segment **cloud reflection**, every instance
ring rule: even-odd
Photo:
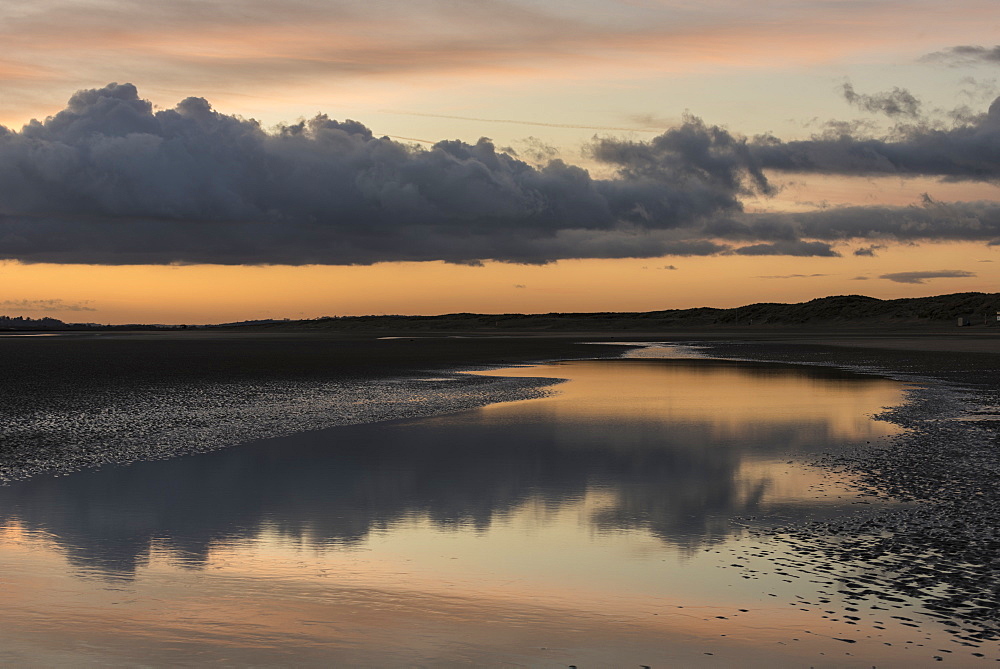
[[[879,431],[856,414],[900,399],[898,383],[818,369],[678,361],[627,360],[571,363],[560,366],[566,392],[551,399],[512,403],[428,420],[337,428],[266,441],[203,455],[74,474],[63,478],[38,478],[0,489],[0,523],[50,533],[69,559],[82,571],[128,576],[147,561],[152,550],[168,550],[183,564],[197,569],[216,547],[261,536],[265,529],[317,548],[358,545],[374,531],[421,519],[455,531],[482,530],[529,502],[553,508],[575,504],[597,490],[609,500],[583,521],[600,530],[634,529],[650,533],[671,545],[690,548],[726,538],[734,531],[733,516],[765,513],[790,517],[842,512],[842,507],[819,501],[801,485],[780,480],[789,458],[834,450]],[[813,402],[818,408],[799,417],[752,408],[794,399],[796,407]],[[714,395],[719,422],[700,406]],[[616,394],[630,409],[619,414],[608,398]],[[519,368],[510,375],[550,373],[546,368]],[[854,394],[866,400],[841,402],[830,399]],[[616,392],[629,383],[635,390],[631,397]]]

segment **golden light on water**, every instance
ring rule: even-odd
[[[5,578],[0,594],[0,659],[39,658],[58,664],[82,652],[106,662],[130,663],[151,656],[170,662],[319,663],[332,657],[349,665],[377,655],[383,663],[483,662],[500,655],[515,663],[648,661],[667,653],[690,666],[715,666],[719,658],[764,660],[795,637],[797,646],[780,651],[790,661],[838,651],[837,624],[788,605],[803,592],[803,581],[739,577],[772,569],[774,558],[798,559],[790,547],[758,540],[743,530],[754,516],[801,518],[843,513],[859,496],[846,478],[805,464],[811,454],[886,436],[895,430],[864,416],[901,401],[905,387],[893,381],[804,370],[697,361],[605,360],[521,367],[489,372],[501,376],[566,378],[547,398],[492,405],[472,411],[380,427],[368,448],[415,447],[414,462],[376,458],[366,465],[372,484],[350,477],[329,482],[338,490],[300,489],[296,500],[262,498],[239,507],[240,520],[188,508],[180,496],[168,515],[203,517],[192,539],[151,507],[117,508],[129,498],[108,490],[108,499],[93,501],[85,521],[61,526],[64,501],[49,506],[45,501],[73,478],[55,479],[22,496],[23,518],[13,512],[0,535],[0,566]],[[335,473],[356,457],[331,429],[325,449],[297,452],[295,436],[259,446],[281,449],[282,458],[310,457],[312,466]],[[211,456],[229,475],[212,477],[224,497],[251,500],[256,492],[238,487],[240,447]],[[497,472],[479,472],[475,450],[486,451]],[[250,524],[241,514],[258,505],[260,519]],[[901,641],[905,633],[889,629],[880,640]],[[170,465],[206,467],[197,456]],[[865,658],[891,652],[871,644]],[[434,482],[417,480],[419,469],[434,473]],[[433,453],[435,467],[412,468]],[[379,481],[401,486],[400,497]],[[755,573],[731,569],[737,560]]]
[[[865,440],[897,431],[891,424],[873,422],[868,415],[899,404],[904,400],[904,389],[898,382],[875,378],[819,378],[806,376],[797,371],[765,366],[754,370],[734,364],[711,365],[697,362],[672,362],[631,360],[613,365],[600,361],[580,361],[500,370],[489,374],[516,377],[559,377],[568,373],[573,381],[554,387],[552,397],[524,402],[523,414],[544,416],[544,420],[593,422],[605,426],[626,425],[635,421],[682,425],[694,423],[712,426],[712,434],[718,437],[736,438],[758,425],[822,426],[823,434],[836,439]],[[503,415],[505,406],[497,405],[483,409],[484,413]]]

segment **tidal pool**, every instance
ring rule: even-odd
[[[0,488],[0,662],[9,664],[102,665],[169,664],[395,666],[883,666],[928,663],[948,637],[931,622],[916,629],[896,620],[890,608],[859,612],[823,571],[799,564],[794,545],[760,536],[751,530],[863,512],[875,503],[842,476],[810,464],[819,455],[878,443],[898,430],[869,416],[904,400],[905,386],[894,381],[822,368],[695,360],[633,359],[565,362],[492,371],[490,375],[559,378],[549,397],[494,405],[434,418],[328,429],[256,442],[205,454],[30,480]]]

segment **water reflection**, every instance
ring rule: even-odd
[[[87,573],[128,576],[150,560],[151,553],[168,551],[175,563],[195,569],[204,565],[213,551],[267,534],[318,547],[358,546],[375,531],[387,531],[425,521],[438,528],[480,532],[527,506],[552,512],[536,514],[535,531],[551,530],[557,510],[575,506],[583,510],[571,521],[588,532],[644,531],[668,545],[689,548],[724,539],[738,529],[730,521],[734,516],[813,517],[842,512],[851,493],[802,462],[803,457],[875,438],[891,429],[864,416],[901,400],[899,383],[816,368],[766,366],[715,362],[623,360],[567,363],[497,372],[513,376],[556,376],[569,379],[552,398],[507,404],[428,420],[342,428],[265,441],[204,455],[28,481],[0,489],[0,523],[30,533],[49,532],[71,562]]]

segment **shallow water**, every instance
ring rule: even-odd
[[[847,614],[852,603],[823,572],[795,565],[795,546],[757,536],[749,529],[827,518],[869,510],[873,502],[839,476],[809,464],[816,456],[883,440],[898,429],[867,416],[903,401],[904,386],[893,381],[817,368],[703,361],[638,359],[571,362],[498,370],[493,376],[567,378],[546,398],[505,403],[433,418],[321,430],[189,457],[30,480],[0,489],[0,662],[46,664],[257,664],[587,666],[884,666],[928,663],[948,637],[931,622],[916,630],[895,620],[888,609]]]

